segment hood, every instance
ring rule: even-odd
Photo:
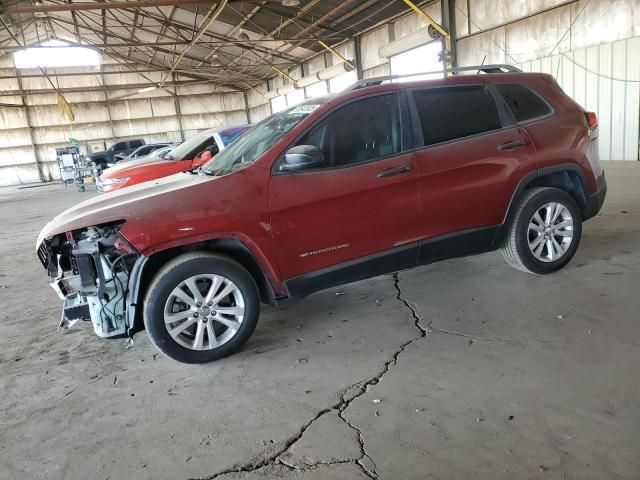
[[[206,182],[214,180],[219,177],[180,173],[170,176],[142,183],[113,192],[108,195],[100,195],[80,203],[65,211],[46,224],[39,235],[36,246],[40,245],[44,239],[70,231],[114,221],[143,218],[148,215],[158,214],[157,206],[171,201],[167,197],[174,195],[177,191],[186,190]]]
[[[145,157],[138,159],[126,161],[122,163],[117,163],[115,166],[111,167],[103,172],[100,177],[101,180],[124,177],[128,176],[128,172],[135,172],[138,167],[145,166],[154,163],[159,163],[173,162],[173,160],[169,160],[156,156],[150,155],[152,156]]]

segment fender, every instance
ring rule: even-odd
[[[282,284],[279,273],[273,266],[257,243],[245,234],[237,232],[213,232],[211,233],[183,237],[179,239],[158,244],[141,252],[143,255],[148,256],[179,247],[185,247],[223,239],[234,239],[244,246],[251,254],[258,264],[277,293],[281,289],[277,287]]]
[[[269,304],[277,305],[287,300],[290,296],[285,284],[280,282],[279,278],[264,254],[255,243],[242,234],[227,234],[200,235],[160,245],[141,253],[133,266],[128,283],[129,297],[126,314],[129,327],[128,332],[129,336],[143,329],[142,324],[142,306],[144,292],[141,288],[144,282],[145,286],[150,279],[143,276],[152,274],[156,265],[152,266],[154,257],[169,253],[166,259],[170,258],[190,249],[205,249],[226,253],[247,268],[258,284],[262,300]],[[243,261],[239,251],[250,257],[252,262]],[[161,261],[160,265],[164,264],[166,260]],[[261,276],[265,281],[259,281]]]
[[[584,198],[580,199],[576,199],[579,206],[585,215],[585,210],[586,204],[589,194],[586,178],[583,170],[579,164],[575,163],[564,163],[560,164],[533,170],[522,177],[513,193],[504,216],[502,224],[498,230],[494,243],[499,244],[507,230],[511,220],[515,206],[527,187],[538,179],[555,173],[570,172],[577,174],[579,179],[581,188],[584,194]]]

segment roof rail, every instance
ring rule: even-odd
[[[505,64],[492,64],[490,65],[480,65],[460,67],[449,67],[446,71],[455,73],[460,72],[477,70],[478,73],[482,72],[487,73],[522,73],[522,70],[514,66]],[[435,71],[424,72],[402,75],[391,75],[359,80],[343,91],[350,91],[369,86],[378,85],[386,81],[402,78],[427,75],[430,74],[442,74],[443,70],[439,70]]]

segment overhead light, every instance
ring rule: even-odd
[[[249,42],[250,40],[250,39],[249,35],[245,32],[244,31],[239,34],[238,39],[243,42]]]
[[[350,65],[345,62],[341,62],[318,72],[317,71],[317,75],[320,80],[328,80],[339,76],[352,70]]]
[[[320,77],[319,79],[317,72],[313,74],[299,78],[296,82],[299,87],[305,87],[316,83],[320,81]]]
[[[381,46],[378,50],[378,56],[381,58],[388,58],[392,56],[397,55],[434,41],[433,37],[431,35],[428,27],[424,27],[385,45]]]
[[[282,6],[287,7],[294,7],[299,5],[301,1],[297,0],[282,0]]]
[[[146,87],[138,90],[138,93],[144,93],[155,90],[158,87],[154,86],[149,86],[151,87]]]
[[[222,65],[222,63],[218,55],[216,54],[215,54],[211,56],[211,60],[210,61],[212,66],[217,67],[223,66]]]
[[[286,95],[296,90],[296,89],[295,85],[291,84],[289,84],[284,86],[277,88],[277,91],[278,95]]]

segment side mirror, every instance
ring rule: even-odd
[[[212,159],[212,154],[210,151],[206,150],[199,156],[199,161],[203,162],[204,163]]]
[[[320,167],[324,165],[325,161],[323,152],[318,147],[311,145],[299,145],[292,148],[286,152],[284,159],[279,168],[282,171],[295,171]]]

